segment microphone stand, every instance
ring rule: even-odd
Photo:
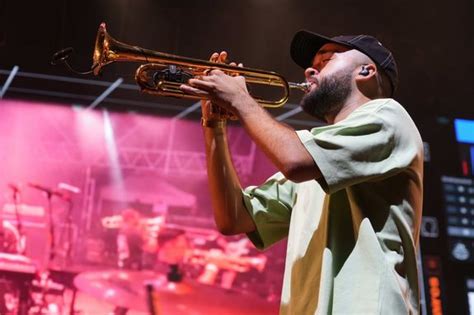
[[[49,237],[50,251],[47,263],[48,268],[55,257],[55,232],[53,219],[52,210],[52,198],[53,194],[52,191],[47,190],[43,191],[45,192],[47,200],[48,215],[49,227]]]
[[[66,255],[65,260],[66,264],[69,264],[71,259],[72,245],[72,215],[73,203],[71,198],[67,198],[66,200],[68,204],[68,207],[66,221],[67,236]]]
[[[66,227],[67,231],[66,240],[66,246],[65,263],[68,264],[71,260],[71,254],[73,250],[73,240],[72,217],[73,203],[72,194],[78,194],[81,192],[80,188],[74,186],[63,182],[60,182],[57,187],[61,193],[61,198],[68,203],[68,207],[66,221]]]
[[[71,199],[68,195],[66,201],[68,202],[68,206],[66,222],[67,236],[67,245],[66,250],[65,265],[67,266],[71,263],[72,241],[72,214],[73,204],[72,197]],[[76,300],[77,290],[75,286],[73,286],[72,290],[72,296],[71,301],[69,307],[69,315],[73,315],[76,313],[75,310],[75,304]]]
[[[49,220],[49,239],[50,251],[46,267],[47,269],[45,281],[49,281],[50,277],[50,271],[51,265],[56,256],[56,248],[55,232],[53,216],[52,209],[52,199],[53,195],[55,195],[69,203],[67,218],[68,230],[70,229],[72,218],[71,216],[72,202],[71,198],[63,193],[37,184],[29,183],[31,187],[44,192],[47,198],[47,209]],[[67,263],[70,256],[71,232],[68,232],[68,242],[66,250],[66,256],[65,263]],[[75,291],[74,291],[72,303],[70,307],[69,314],[74,314]],[[43,303],[40,309],[40,314],[46,303],[45,297],[46,295],[46,285],[43,291]]]
[[[18,189],[13,189],[13,198],[15,213],[16,220],[17,224],[17,228],[19,236],[19,254],[24,255],[24,254],[26,250],[26,245],[24,245],[24,239],[22,221],[21,217],[19,213],[19,199],[20,195]]]
[[[33,188],[41,191],[45,193],[47,200],[47,208],[49,224],[49,239],[50,251],[47,263],[47,265],[49,268],[52,261],[53,261],[56,255],[56,248],[55,232],[52,207],[52,198],[54,195],[64,199],[64,195],[57,191],[43,186],[38,184],[32,183],[27,184]]]

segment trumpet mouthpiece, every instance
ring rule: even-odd
[[[311,84],[307,82],[297,83],[289,82],[289,87],[291,88],[295,88],[300,90],[306,93],[307,92],[309,91]]]

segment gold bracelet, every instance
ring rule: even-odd
[[[224,128],[226,125],[226,120],[224,119],[209,119],[201,118],[201,124],[203,127],[212,128],[216,128],[216,127],[220,128]]]

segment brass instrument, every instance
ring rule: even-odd
[[[218,69],[230,75],[239,75],[245,77],[247,84],[252,84],[279,87],[283,90],[280,99],[270,100],[253,96],[258,103],[265,107],[279,107],[288,101],[290,88],[308,91],[309,83],[295,83],[289,82],[282,76],[274,72],[235,66],[179,56],[150,50],[126,44],[116,40],[107,33],[105,22],[99,26],[94,49],[92,70],[95,75],[100,74],[103,67],[117,61],[123,61],[144,63],[136,70],[135,79],[142,92],[162,96],[172,96],[181,98],[200,99],[202,97],[186,94],[180,90],[179,86],[192,78],[206,75],[211,70]]]

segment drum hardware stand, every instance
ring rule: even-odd
[[[157,306],[153,283],[152,280],[144,283],[146,293],[148,312],[149,310],[150,315],[161,315],[161,313],[158,306]],[[168,281],[171,282],[177,283],[181,282],[183,278],[183,274],[180,269],[178,264],[169,264],[169,270],[166,276]]]
[[[146,283],[145,286],[146,291],[147,303],[148,309],[150,313],[150,315],[160,315],[158,311],[158,307],[156,307],[155,303],[154,288],[152,283]]]

